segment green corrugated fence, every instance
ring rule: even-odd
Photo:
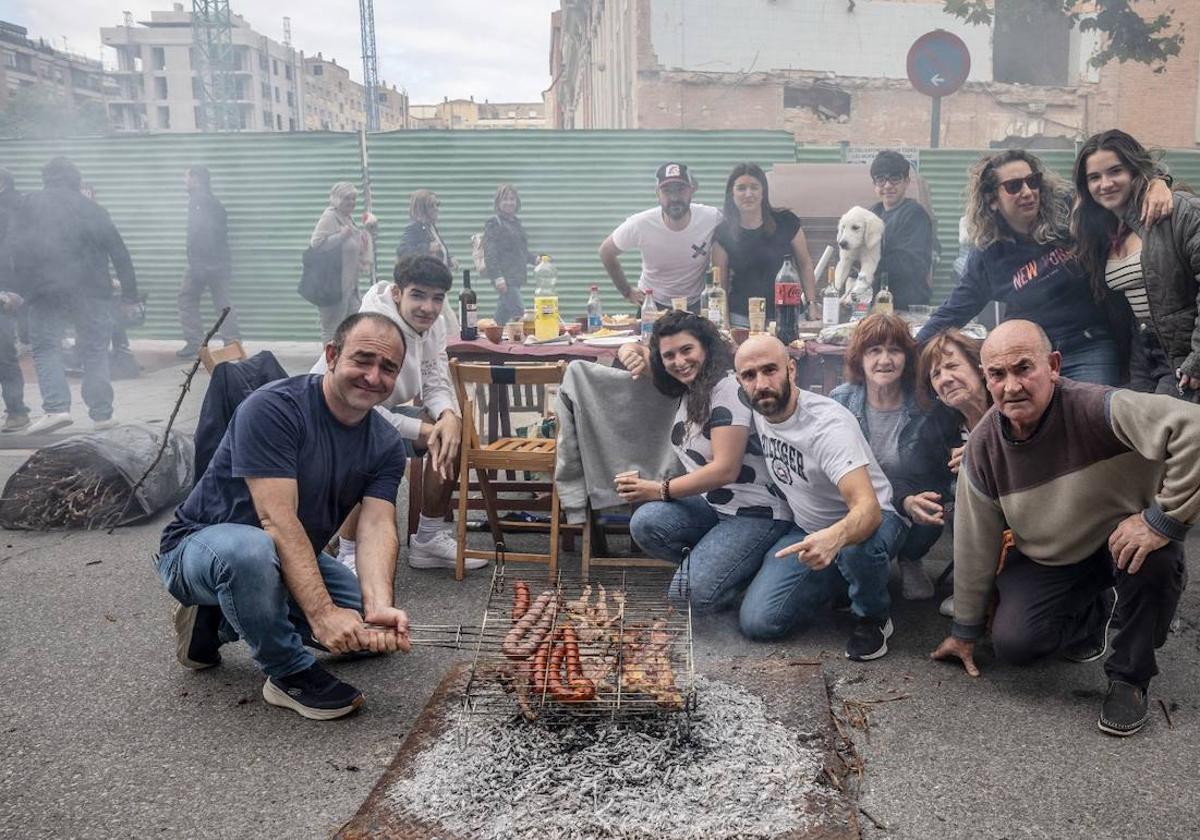
[[[600,243],[627,215],[654,205],[654,168],[670,159],[688,163],[701,183],[695,200],[720,207],[726,175],[738,161],[840,163],[841,147],[796,146],[788,132],[610,131],[432,131],[377,134],[367,138],[376,212],[380,219],[379,271],[388,277],[401,231],[407,223],[409,193],[420,187],[436,190],[441,198],[440,232],[464,269],[471,266],[470,239],[492,213],[492,196],[498,182],[513,182],[522,193],[522,216],[533,250],[552,254],[559,269],[562,312],[568,316],[582,313],[588,284],[598,283],[610,311],[624,309],[595,254]],[[0,165],[12,169],[21,190],[37,190],[44,161],[60,153],[75,161],[122,232],[131,251],[141,287],[152,296],[143,337],[178,337],[175,295],[185,266],[186,208],[183,173],[187,165],[206,164],[212,171],[214,190],[228,210],[235,269],[234,295],[246,336],[253,339],[317,339],[317,312],[295,293],[302,253],[334,181],[362,181],[358,136],[334,133],[227,135],[155,135],[57,141],[0,141]],[[921,150],[919,164],[930,185],[944,259],[936,275],[935,303],[948,294],[967,169],[985,150]],[[1200,188],[1200,150],[1171,150],[1165,158],[1175,177]],[[1069,177],[1074,155],[1070,151],[1038,152],[1050,167]],[[481,313],[491,315],[495,293],[480,284]],[[622,260],[631,279],[638,275],[638,256],[630,253]]]

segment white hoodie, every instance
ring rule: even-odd
[[[396,380],[392,394],[377,409],[406,439],[415,440],[420,436],[421,418],[407,416],[389,411],[391,407],[409,402],[419,396],[425,409],[436,420],[447,408],[458,414],[449,373],[446,345],[447,327],[445,318],[441,317],[423,334],[419,333],[401,317],[391,295],[392,281],[379,281],[365,293],[359,311],[383,314],[399,326],[406,340],[407,350],[403,366]],[[310,373],[323,374],[327,369],[323,353],[312,368]]]

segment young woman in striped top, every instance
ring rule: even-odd
[[[1127,133],[1114,129],[1092,136],[1082,147],[1073,170],[1079,199],[1071,221],[1079,259],[1091,275],[1095,296],[1125,303],[1131,316],[1132,338],[1129,356],[1130,386],[1140,391],[1168,393],[1196,402],[1200,387],[1200,326],[1197,322],[1197,295],[1200,290],[1200,198],[1177,190],[1173,195],[1173,212],[1149,229],[1142,224],[1138,210],[1151,180],[1156,177],[1156,164],[1152,155]]]

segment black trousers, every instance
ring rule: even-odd
[[[999,599],[992,630],[993,648],[999,660],[1021,666],[1054,653],[1079,640],[1099,626],[1100,593],[1115,585],[1117,600],[1116,615],[1120,626],[1112,640],[1112,651],[1104,665],[1108,678],[1145,687],[1158,672],[1154,651],[1164,643],[1181,594],[1187,583],[1183,545],[1172,541],[1148,556],[1136,575],[1118,570],[1106,545],[1080,562],[1063,566],[1048,566],[1033,561],[1011,548],[1004,569],[995,581]]]

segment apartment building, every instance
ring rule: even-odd
[[[55,49],[41,39],[35,40],[29,39],[27,28],[0,20],[0,107],[3,107],[12,93],[23,88],[46,90],[78,107],[90,104],[104,104],[104,73],[100,61]]]
[[[413,105],[410,109],[412,127],[422,129],[454,129],[471,130],[494,129],[543,129],[548,127],[545,103],[492,103],[486,99],[482,102],[476,102],[473,96],[466,99],[444,99],[442,103],[427,105]]]
[[[366,128],[365,89],[363,85],[351,79],[348,69],[338,64],[336,58],[325,59],[319,51],[315,56],[303,57],[303,82],[305,97],[304,130],[344,131],[357,131]],[[402,130],[409,127],[409,108],[407,94],[393,86],[389,88],[384,81],[377,92],[380,117],[380,131]]]
[[[101,28],[101,41],[116,52],[116,70],[110,73],[109,117],[115,131],[194,132],[203,128],[203,87],[193,43],[191,11],[177,2],[171,11],[151,11],[150,20],[134,22],[128,15],[123,26]],[[234,14],[232,32],[234,54],[235,100],[239,129],[251,131],[303,131],[303,94],[300,52],[256,32],[243,17]]]

